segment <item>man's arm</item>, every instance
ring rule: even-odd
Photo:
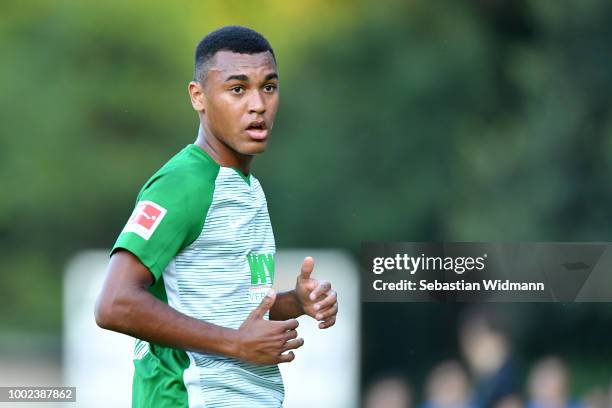
[[[294,319],[304,314],[304,310],[297,297],[295,290],[290,290],[292,291],[281,292],[277,294],[275,303],[271,309],[269,316],[270,320],[281,320]]]
[[[270,321],[262,319],[264,315],[274,304],[276,296],[273,292],[266,296],[260,305],[254,309],[238,330],[222,327],[184,315],[159,300],[149,293],[147,289],[153,282],[153,278],[149,270],[130,251],[118,250],[111,258],[105,283],[96,303],[95,313],[96,323],[102,328],[123,333],[153,343],[179,349],[223,355],[258,364],[275,364],[292,361],[294,357],[293,351],[282,355],[286,351],[298,348],[303,344],[303,340],[297,337],[298,322],[294,319],[283,321]]]

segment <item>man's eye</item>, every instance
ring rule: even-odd
[[[276,86],[271,84],[269,84],[264,86],[264,91],[269,92],[274,92],[275,89],[276,91]]]
[[[238,94],[242,94],[244,92],[244,88],[240,86],[237,86],[230,88],[230,90],[233,93]]]

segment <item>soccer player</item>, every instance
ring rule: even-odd
[[[95,318],[100,327],[136,337],[132,407],[172,407],[281,407],[284,396],[284,388],[278,365],[295,359],[293,351],[304,344],[296,332],[298,316],[305,314],[317,319],[322,330],[334,325],[338,309],[337,296],[330,283],[311,278],[314,262],[309,256],[303,260],[294,290],[276,294],[271,288],[275,273],[274,261],[275,245],[265,197],[259,182],[249,171],[253,156],[265,150],[279,102],[279,78],[273,49],[262,35],[246,27],[228,26],[208,34],[196,47],[195,77],[188,87],[192,105],[199,115],[200,127],[196,142],[188,145],[161,167],[141,188],[134,211],[113,246],[106,279],[96,305]]]

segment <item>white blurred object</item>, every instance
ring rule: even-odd
[[[331,281],[334,289],[338,292],[340,310],[336,326],[325,330],[318,329],[316,321],[308,317],[301,317],[298,332],[305,340],[305,345],[296,352],[296,358],[293,363],[281,365],[286,391],[285,408],[317,407],[321,408],[332,407],[337,408],[358,406],[359,356],[359,279],[357,267],[350,257],[341,251],[309,250],[281,250],[276,255],[276,289],[281,290],[293,289],[304,256],[314,256],[315,267],[312,277]],[[77,387],[77,406],[90,408],[105,407],[128,407],[131,403],[131,386],[133,373],[132,354],[134,341],[132,337],[101,329],[95,323],[93,311],[96,298],[102,286],[108,262],[108,251],[84,251],[73,258],[68,266],[64,281],[64,385]]]
[[[321,330],[315,320],[306,316],[299,317],[298,335],[305,340],[304,346],[295,351],[296,358],[292,363],[280,365],[285,385],[285,408],[332,408],[357,407],[359,394],[359,358],[360,354],[359,319],[360,312],[359,291],[359,278],[357,266],[350,257],[343,252],[330,250],[285,250],[278,253],[276,259],[276,267],[275,288],[279,291],[293,289],[305,256],[312,256],[316,262],[311,278],[330,281],[338,294],[339,311],[336,324],[329,329]]]
[[[77,407],[131,407],[131,388],[133,372],[132,355],[134,341],[132,337],[99,328],[95,323],[94,314],[95,300],[102,287],[109,259],[108,251],[83,251],[73,258],[68,266],[64,281],[64,383],[68,386],[77,386]]]

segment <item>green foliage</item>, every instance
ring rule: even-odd
[[[433,240],[610,240],[609,228],[603,223],[611,197],[606,181],[610,173],[610,92],[612,77],[610,54],[604,50],[610,39],[612,12],[607,2],[591,3],[598,11],[576,15],[574,10],[514,2],[517,10],[500,10],[457,2],[416,4],[360,21],[359,25],[328,42],[313,44],[304,54],[305,65],[284,82],[284,106],[270,155],[257,166],[264,176],[281,243],[293,245],[328,245],[355,248],[360,241],[370,239]],[[499,24],[500,13],[513,20]]]

